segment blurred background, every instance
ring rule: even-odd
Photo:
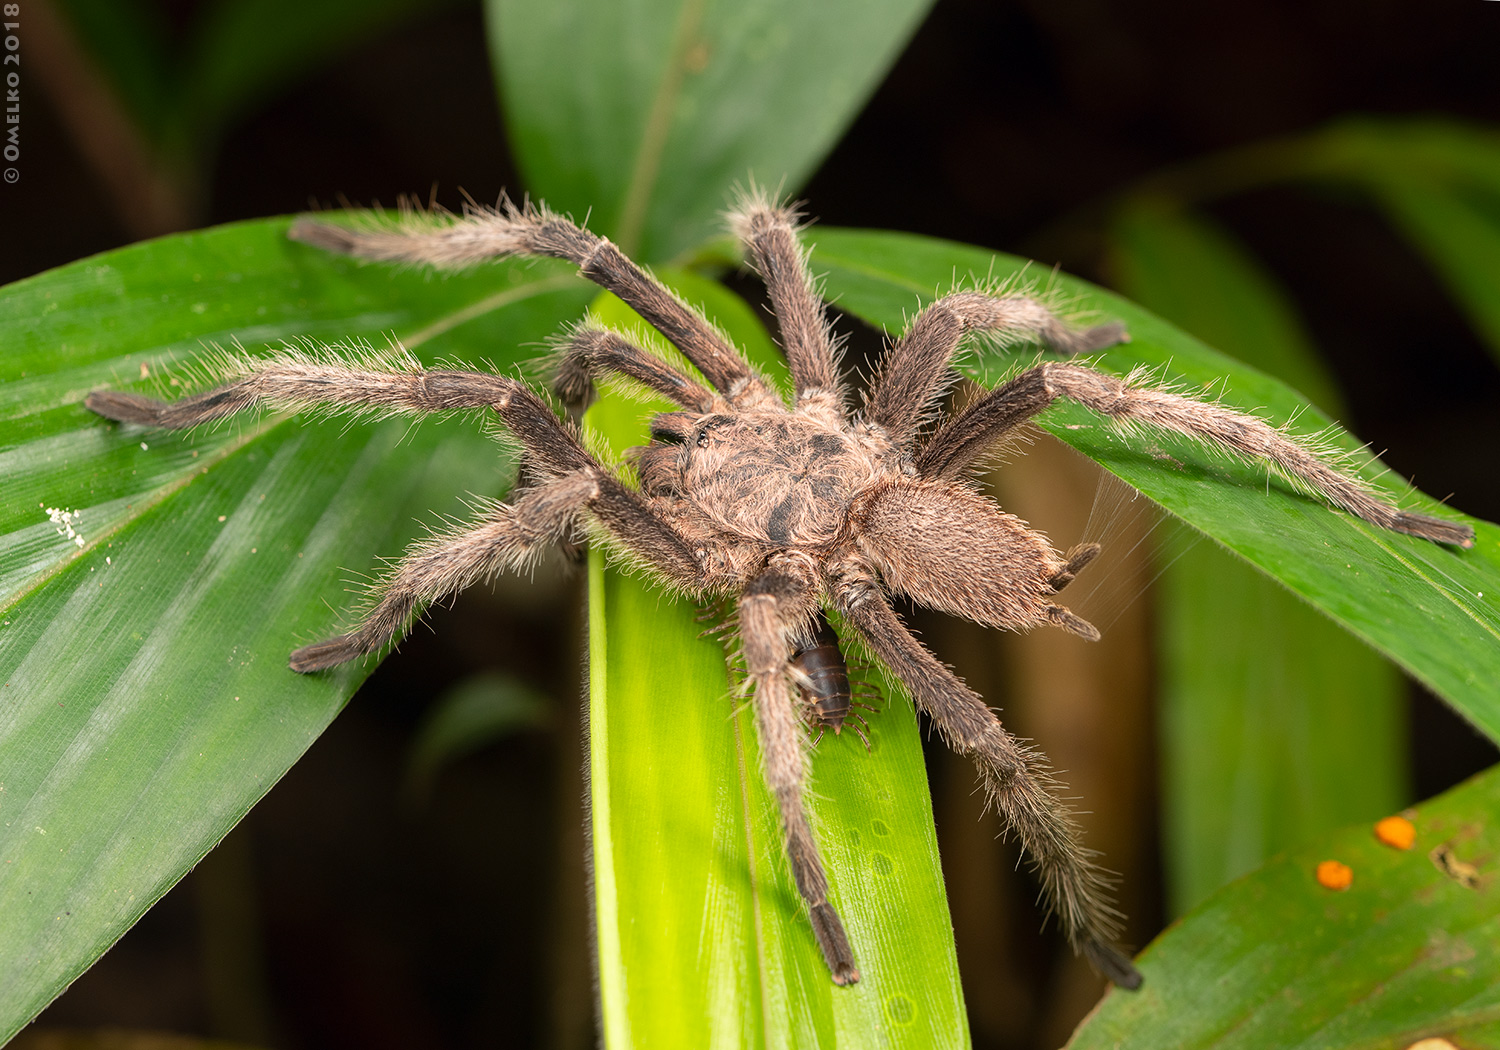
[[[1424,490],[1482,518],[1499,519],[1500,381],[1481,245],[1446,267],[1432,261],[1445,231],[1484,231],[1500,212],[1489,193],[1454,193],[1442,215],[1411,174],[1482,169],[1500,120],[1500,5],[1482,0],[1252,0],[1228,7],[1170,0],[939,0],[880,90],[800,196],[821,224],[903,229],[1016,252],[1119,289],[1213,343],[1293,382]],[[21,1036],[18,1045],[66,1045],[69,1032],[107,1029],[171,1032],[289,1050],[594,1045],[581,797],[582,581],[558,563],[434,611],[293,770],[217,849]],[[25,181],[0,188],[0,278],[9,281],[147,236],[342,202],[375,203],[411,193],[453,207],[525,188],[509,156],[477,2],[374,2],[362,24],[303,51],[219,55],[278,68],[256,91],[175,97],[172,81],[152,76],[206,33],[235,38],[208,0],[25,0]],[[1229,560],[1142,509],[1076,457],[1042,441],[992,481],[1004,505],[1045,528],[1059,545],[1099,538],[1116,554],[1072,604],[1106,630],[1107,642],[1087,656],[917,614],[922,637],[1053,758],[1088,809],[1088,839],[1121,874],[1129,941],[1138,946],[1218,884],[1301,837],[1434,795],[1494,761],[1494,749],[1433,698],[1337,636],[1333,685],[1381,697],[1348,717],[1380,726],[1370,763],[1357,752],[1335,760],[1385,771],[1343,810],[1265,795],[1254,842],[1232,836],[1207,860],[1157,859],[1201,820],[1179,789],[1234,761],[1233,749],[1182,712],[1197,675],[1227,676],[1223,665],[1192,658],[1223,620],[1159,611],[1158,589],[1184,596]],[[980,822],[971,767],[936,744],[928,762],[976,1047],[1059,1046],[1103,988],[1040,923],[1031,885],[991,821]],[[426,710],[464,689],[510,699],[486,741],[443,748],[420,735]],[[1277,680],[1244,674],[1269,735],[1318,697],[1274,695]],[[1216,266],[1236,272],[1254,303],[1217,303],[1213,283],[1190,283]],[[1276,637],[1245,631],[1246,653],[1214,656],[1264,669]],[[1300,606],[1265,613],[1302,634]],[[858,331],[855,353],[878,353],[879,334]],[[1241,600],[1279,603],[1251,581]],[[1196,754],[1158,766],[1160,751]]]

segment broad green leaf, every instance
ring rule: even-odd
[[[107,386],[176,393],[163,374],[183,375],[214,345],[242,344],[250,352],[284,339],[404,341],[426,361],[439,356],[509,365],[587,303],[591,288],[561,265],[513,263],[445,279],[353,264],[284,240],[285,220],[268,220],[162,239],[96,257],[17,283],[0,292],[0,610],[0,854],[0,1040],[12,1034],[114,941],[266,792],[324,728],[370,669],[368,663],[304,678],[285,667],[291,649],[336,631],[354,600],[348,589],[438,514],[465,515],[464,493],[498,494],[511,464],[471,419],[423,423],[305,422],[264,415],[193,433],[155,432],[108,423],[82,408],[87,392]],[[49,518],[48,509],[68,512],[80,546]]]
[[[1268,573],[1429,685],[1494,739],[1500,736],[1500,526],[1467,518],[1366,465],[1359,472],[1403,507],[1429,511],[1476,525],[1475,548],[1458,550],[1386,532],[1296,492],[1261,466],[1233,461],[1173,435],[1124,432],[1079,406],[1060,403],[1040,418],[1043,426],[1181,518]],[[911,235],[823,228],[815,231],[814,268],[826,274],[826,291],[842,310],[894,331],[920,304],[966,278],[1002,278],[1024,269],[1022,261],[971,247]],[[1220,354],[1139,307],[1077,280],[1058,278],[1059,291],[1080,307],[1127,322],[1133,340],[1099,355],[1099,367],[1119,375],[1144,366],[1189,392],[1221,397],[1229,405],[1260,411],[1273,422],[1292,420],[1296,432],[1317,433],[1332,423],[1282,383]],[[971,368],[991,380],[1030,358],[984,355],[971,360]],[[1357,457],[1356,439],[1333,430],[1327,440]]]
[[[611,1048],[876,1045],[899,1047],[966,1046],[967,1026],[915,715],[907,699],[890,700],[872,719],[869,754],[854,735],[825,737],[812,752],[811,815],[830,875],[835,903],[847,924],[862,976],[854,987],[835,987],[816,945],[783,854],[776,808],[760,772],[753,710],[727,669],[725,641],[707,636],[693,604],[668,598],[643,582],[608,570],[597,550],[590,561],[591,787],[596,924],[604,1033]],[[724,289],[688,274],[668,272],[673,287],[721,323],[759,366],[786,379],[769,340],[747,307]],[[608,398],[587,417],[618,449],[646,442],[648,415],[667,406]],[[605,322],[634,328],[640,323],[611,297],[603,297],[595,312]]]
[[[776,0],[716,4],[701,0],[656,0],[627,4],[606,0],[563,4],[488,0],[491,45],[509,137],[530,191],[617,240],[631,254],[650,262],[674,257],[716,229],[728,186],[751,179],[790,193],[806,179],[850,123],[924,16],[931,0],[828,0],[818,3]]]
[[[1500,769],[1492,769],[1411,812],[1417,835],[1414,848],[1404,851],[1378,842],[1368,821],[1282,856],[1223,890],[1160,937],[1138,959],[1146,982],[1137,994],[1111,993],[1068,1043],[1071,1050],[1155,1048],[1399,1050],[1436,1036],[1462,1047],[1495,1046],[1500,1022],[1500,894],[1492,870],[1500,838],[1493,814],[1500,810]],[[1316,879],[1318,864],[1335,859],[1352,869],[1352,884],[1343,893],[1325,888]]]
[[[1261,865],[1269,856],[1354,820],[1389,812],[1405,801],[1404,708],[1400,677],[1388,662],[1269,579],[1216,547],[1178,533],[1163,541],[1158,630],[1160,668],[1162,795],[1168,897],[1174,915],[1188,910],[1225,883]],[[1121,210],[1110,229],[1111,282],[1123,293],[1228,353],[1293,385],[1326,410],[1338,414],[1337,396],[1284,292],[1230,236],[1203,218],[1142,202]]]

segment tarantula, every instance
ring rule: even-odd
[[[1118,322],[1078,330],[1026,295],[959,290],[926,306],[889,350],[859,411],[851,413],[833,334],[798,239],[797,214],[751,194],[730,221],[767,288],[796,390],[790,406],[717,329],[606,240],[539,206],[472,208],[461,217],[352,229],[303,218],[289,235],[308,244],[368,259],[458,268],[507,255],[542,255],[571,260],[587,278],[617,295],[664,335],[698,371],[691,375],[614,331],[585,323],[566,334],[554,390],[569,405],[586,404],[598,378],[612,373],[636,381],[679,406],[652,419],[650,444],[629,451],[640,486],[631,486],[587,452],[579,433],[523,382],[503,375],[287,354],[241,364],[223,386],[169,403],[123,392],[95,391],[86,405],[110,419],[157,427],[188,427],[256,406],[421,412],[491,408],[524,447],[526,487],[471,526],[417,543],[372,592],[373,603],[353,631],[294,651],[290,668],[312,673],[381,649],[401,636],[422,606],[532,557],[585,525],[665,585],[704,601],[731,599],[761,745],[765,778],[779,806],[786,856],[834,982],[849,985],[860,977],[804,808],[812,696],[795,661],[816,645],[820,616],[831,609],[891,672],[954,749],[975,758],[988,798],[1018,836],[1071,943],[1113,982],[1134,989],[1141,975],[1113,943],[1119,928],[1105,873],[1095,865],[1038,752],[1012,738],[992,709],[907,631],[888,594],[1002,629],[1054,625],[1090,641],[1100,633],[1058,601],[1058,593],[1100,550],[1092,543],[1063,553],[980,493],[965,477],[980,454],[1063,396],[1115,420],[1172,430],[1270,464],[1331,502],[1378,526],[1444,543],[1471,546],[1473,531],[1462,525],[1399,510],[1280,431],[1254,417],[1068,362],[1045,362],[1023,370],[933,429],[926,426],[949,383],[951,365],[967,333],[1038,342],[1069,355],[1097,350],[1128,338]]]

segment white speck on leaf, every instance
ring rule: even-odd
[[[81,549],[86,543],[73,524],[81,515],[81,511],[71,511],[64,508],[44,508],[50,521],[57,526],[56,532],[70,540]]]

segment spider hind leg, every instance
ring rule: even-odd
[[[986,703],[914,638],[863,570],[846,571],[837,589],[837,603],[847,620],[904,686],[954,750],[975,760],[989,801],[1017,835],[1040,881],[1047,901],[1072,945],[1113,982],[1129,990],[1139,986],[1142,978],[1125,955],[1111,944],[1119,931],[1120,915],[1110,901],[1111,876],[1093,862],[1093,853],[1082,845],[1079,831],[1065,805],[1053,794],[1053,782],[1042,755],[1013,738]]]

